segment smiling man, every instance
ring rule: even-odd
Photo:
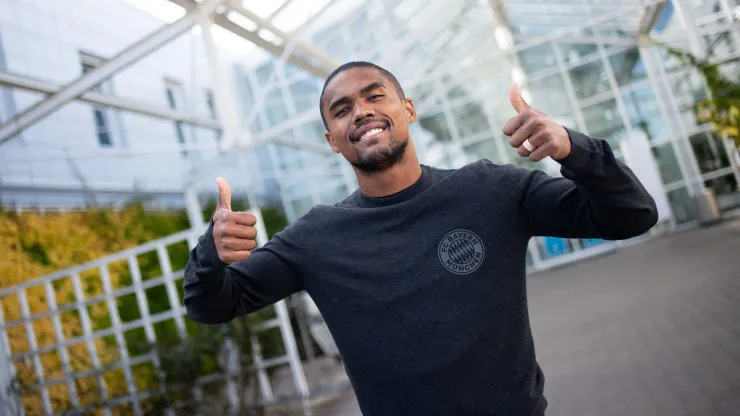
[[[657,222],[656,204],[631,171],[616,159],[607,142],[567,129],[525,103],[513,85],[508,97],[517,113],[502,129],[521,156],[536,161],[549,157],[561,164],[562,177],[550,177],[543,172],[481,160],[456,169],[440,169],[420,164],[409,129],[416,118],[416,109],[393,75],[369,62],[351,62],[335,70],[327,79],[319,105],[329,146],[352,164],[360,187],[349,198],[334,205],[319,205],[260,248],[256,248],[255,218],[250,213],[232,212],[230,188],[224,179],[217,178],[220,200],[209,227],[192,252],[184,276],[185,305],[190,318],[208,324],[222,323],[258,310],[304,289],[318,306],[338,346],[364,415],[544,415],[547,405],[544,395],[544,376],[538,364],[528,317],[525,262],[528,243],[533,236],[580,238],[626,239],[646,232]]]

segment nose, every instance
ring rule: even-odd
[[[364,119],[365,118],[371,118],[375,117],[375,114],[372,108],[360,106],[354,118],[354,123],[358,123]]]

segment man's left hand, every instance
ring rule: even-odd
[[[555,160],[562,160],[571,153],[571,143],[569,135],[565,128],[547,117],[544,113],[529,106],[522,97],[516,84],[512,84],[509,93],[510,102],[518,114],[508,121],[503,128],[503,133],[510,137],[509,142],[511,146],[517,148],[518,154],[535,162],[539,162],[548,156]]]

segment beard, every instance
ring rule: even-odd
[[[365,154],[357,154],[357,160],[350,163],[356,168],[366,173],[376,173],[390,168],[400,163],[404,158],[405,152],[408,145],[408,141],[400,142],[390,137],[389,144],[381,149],[373,149]]]

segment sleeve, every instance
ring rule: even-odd
[[[213,220],[206,231],[200,238],[197,245],[191,251],[184,273],[184,303],[188,316],[195,321],[206,324],[216,324],[228,322],[234,318],[260,310],[303,289],[299,267],[302,255],[301,246],[297,242],[293,226],[288,227],[276,235],[265,245],[252,251],[250,259],[228,265],[221,261],[218,256],[212,234]]]
[[[520,183],[519,209],[526,228],[531,236],[546,236],[570,238],[599,238],[607,240],[619,240],[631,238],[645,233],[658,222],[657,208],[654,200],[631,170],[615,157],[608,143],[604,140],[591,138],[581,133],[566,129],[571,139],[572,147],[570,155],[560,161],[562,177],[552,177],[540,171],[515,167],[515,181]]]

